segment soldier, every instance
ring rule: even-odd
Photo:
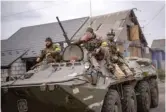
[[[110,53],[109,58],[110,61],[111,59],[110,69],[112,74],[113,73],[114,75],[115,69],[115,65],[114,67],[113,62],[114,64],[117,59],[116,54],[115,56],[116,49],[117,51],[116,45],[114,41],[115,32],[114,34],[113,30],[112,29],[112,31],[107,33],[107,37],[105,41],[104,39],[101,46],[106,48],[109,49],[109,55]]]
[[[127,65],[124,60],[122,53],[119,53],[121,52],[117,49],[116,42],[114,42],[115,33],[113,31],[112,29],[110,33],[109,31],[107,35],[107,39],[104,44],[104,42],[101,44],[104,46],[108,46],[110,50],[111,57],[110,57],[112,62],[114,63],[118,63],[117,64],[120,68],[125,74],[126,76],[133,75],[131,71],[129,69]]]
[[[108,69],[112,68],[109,66],[111,65],[110,62],[111,64],[110,58],[109,49],[101,46],[102,41],[100,37],[95,34],[92,28],[88,27],[90,28],[87,28],[85,35],[78,41],[74,43],[81,44],[83,44],[83,47],[87,48],[85,49],[87,50],[83,52],[87,52],[88,56],[87,54],[88,57],[86,58],[89,59],[96,68],[99,69],[100,67],[98,61],[100,61],[104,59],[106,62],[107,67]]]
[[[118,55],[117,55],[119,52],[117,48],[116,43],[114,40],[115,35],[115,31],[114,33],[112,29],[110,33],[109,31],[107,34],[107,41],[106,41],[108,44],[112,58],[111,56],[112,63],[113,62],[115,62],[113,63],[118,62]]]
[[[61,50],[60,46],[58,45],[53,44],[52,40],[50,37],[46,38],[45,43],[46,43],[45,46],[46,46],[44,50],[43,49],[40,55],[37,59],[36,61],[39,62],[44,61],[42,60],[46,58],[48,63],[54,62],[58,60],[60,58],[60,54]]]
[[[96,34],[94,33],[92,28],[88,27],[83,37],[82,37],[77,41],[72,44],[75,44],[80,45],[84,47],[85,48],[84,50],[86,59],[85,59],[86,61],[90,60],[91,62],[95,67],[95,69],[99,70],[100,66],[99,68],[99,64],[96,59],[95,55],[95,53],[96,55],[95,50],[97,47],[98,49],[101,44],[101,40],[96,38]]]

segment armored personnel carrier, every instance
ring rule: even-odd
[[[2,104],[1,106],[2,112],[138,112],[150,112],[150,107],[154,108],[158,106],[158,85],[156,80],[157,76],[156,70],[153,66],[151,61],[147,59],[134,57],[128,58],[125,59],[127,65],[133,73],[135,75],[128,77],[122,77],[120,69],[116,68],[115,74],[111,74],[105,67],[105,61],[99,61],[100,65],[100,70],[96,70],[94,64],[87,59],[87,53],[82,47],[75,45],[71,45],[58,18],[57,19],[61,27],[67,42],[68,46],[64,49],[62,57],[63,61],[58,63],[47,63],[47,60],[44,60],[40,65],[35,67],[17,79],[6,82],[1,85],[2,90],[1,92]],[[112,76],[120,76],[116,78]]]
[[[41,65],[26,73],[22,75],[19,79],[11,81],[6,82],[1,85],[2,90],[1,94],[2,98],[2,112],[69,112],[132,112],[137,112],[137,110],[140,112],[149,112],[150,107],[157,107],[158,103],[158,88],[156,79],[157,77],[156,71],[152,64],[150,60],[136,57],[130,58],[126,58],[126,62],[134,74],[133,77],[113,79],[110,74],[107,72],[101,62],[101,71],[96,71],[93,65],[89,62],[84,61],[85,56],[84,52],[82,48],[76,45],[70,45],[66,47],[63,53],[63,62],[57,63],[48,63],[48,64],[43,61]]]

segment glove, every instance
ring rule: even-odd
[[[40,58],[37,58],[36,62],[39,62],[40,60]]]
[[[100,51],[100,48],[99,48],[95,50],[95,51],[97,55]]]

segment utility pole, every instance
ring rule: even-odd
[[[89,25],[91,28],[91,23],[92,11],[91,0],[89,0],[90,2],[90,20]]]

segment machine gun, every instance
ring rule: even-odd
[[[69,39],[61,23],[58,17],[56,17],[57,20],[61,29],[63,33],[63,37],[64,36],[67,43],[69,46],[71,44]]]

